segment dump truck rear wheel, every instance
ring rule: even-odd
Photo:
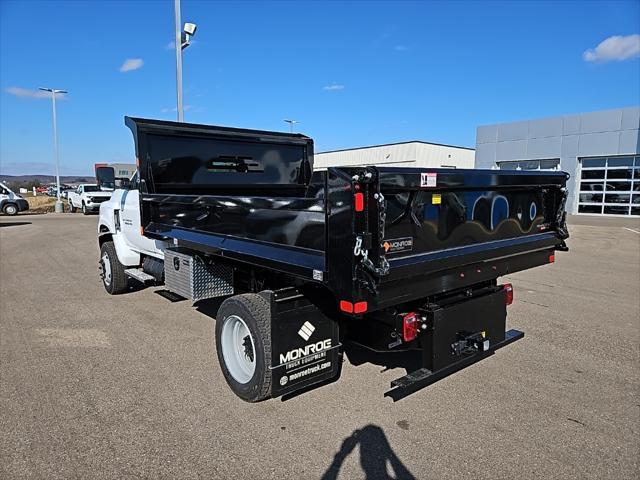
[[[269,398],[271,387],[271,371],[269,367],[271,363],[271,324],[270,305],[265,299],[256,294],[243,294],[231,297],[223,302],[218,312],[215,333],[218,359],[226,381],[234,393],[243,400],[249,402],[256,402]]]

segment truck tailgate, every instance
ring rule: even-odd
[[[348,247],[344,233],[348,225],[352,227],[354,261],[350,268],[343,262],[346,252],[339,256],[329,249],[329,270],[332,278],[339,277],[333,289],[345,292],[345,278],[353,277],[352,294],[346,301],[365,302],[369,311],[416,297],[460,287],[477,282],[491,281],[505,273],[548,263],[555,249],[566,249],[564,241],[567,236],[564,210],[567,174],[563,172],[432,169],[381,167],[368,167],[360,170],[329,169],[329,195],[331,212],[338,212],[350,192],[354,197],[351,221],[329,218],[330,232],[336,238],[332,247],[335,251]]]
[[[385,226],[381,252],[393,267],[431,260],[448,259],[450,264],[457,258],[460,264],[465,265],[463,257],[471,254],[474,258],[497,257],[527,248],[543,247],[561,242],[557,230],[564,206],[566,174],[562,172],[504,172],[489,170],[455,170],[379,169],[379,188],[386,201]]]

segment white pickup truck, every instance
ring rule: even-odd
[[[68,193],[68,205],[71,212],[75,212],[77,209],[81,209],[82,213],[87,215],[92,212],[99,210],[101,203],[110,199],[112,192],[108,191],[102,191],[98,185],[94,184],[80,184],[77,189]]]

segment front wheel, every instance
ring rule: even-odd
[[[113,295],[122,293],[127,290],[128,280],[126,275],[124,272],[125,268],[120,262],[117,256],[114,244],[110,241],[106,241],[101,248],[101,256],[100,263],[102,280],[105,288],[108,293]]]
[[[89,212],[85,204],[83,202],[82,207],[82,211],[83,215],[88,215],[89,213]]]
[[[18,214],[19,210],[16,204],[11,203],[4,206],[3,210],[6,215],[8,215],[13,216]]]
[[[231,297],[224,301],[218,311],[215,330],[217,354],[225,379],[233,392],[244,401],[251,402],[257,402],[270,397],[272,375],[270,369],[271,361],[271,324],[270,305],[264,298],[255,294],[243,294]]]

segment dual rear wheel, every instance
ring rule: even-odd
[[[222,303],[217,315],[215,331],[217,354],[225,379],[234,393],[242,399],[248,402],[257,402],[270,397],[272,376],[269,367],[271,363],[271,324],[270,306],[268,301],[259,295],[255,294],[241,294],[229,298]]]

